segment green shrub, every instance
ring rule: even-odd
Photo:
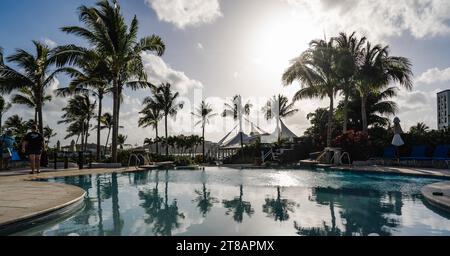
[[[176,158],[175,156],[174,164],[177,166],[189,166],[194,164],[194,162],[190,157],[182,156],[177,156]]]

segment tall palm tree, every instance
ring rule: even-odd
[[[210,119],[216,116],[217,116],[217,114],[212,112],[214,111],[213,110],[210,104],[209,104],[204,101],[202,101],[202,102],[198,108],[197,108],[195,113],[192,113],[195,117],[200,118],[200,122],[199,120],[194,126],[201,125],[202,129],[202,152],[203,160],[205,160],[205,130],[206,124],[209,124]]]
[[[413,86],[412,78],[413,74],[411,68],[411,63],[409,59],[402,57],[389,56],[389,47],[378,45],[373,46],[368,42],[366,46],[362,51],[362,61],[358,68],[357,75],[357,89],[360,95],[361,99],[362,127],[363,132],[367,134],[368,130],[367,111],[366,112],[367,104],[367,98],[370,93],[384,88],[392,82],[397,82],[406,89],[411,90]]]
[[[36,93],[31,89],[27,87],[23,87],[18,90],[20,94],[16,94],[12,96],[12,103],[22,105],[24,105],[30,108],[35,109],[35,114],[34,119],[37,124],[38,122],[38,112],[36,111],[38,102],[41,102],[43,107],[44,106],[46,102],[50,102],[52,100],[52,96],[50,95],[41,95],[41,99],[38,99]]]
[[[161,85],[156,89],[155,97],[155,101],[160,107],[164,117],[165,127],[165,138],[167,142],[168,136],[168,116],[176,117],[178,111],[182,109],[184,104],[182,102],[178,102],[179,92],[173,92],[171,88],[171,84],[166,83]],[[169,155],[168,146],[166,143],[166,155]]]
[[[52,65],[56,62],[56,55],[54,51],[50,50],[48,46],[37,41],[33,41],[35,48],[36,54],[34,55],[22,49],[18,49],[13,55],[7,57],[7,61],[16,64],[19,69],[17,70],[5,65],[0,65],[0,85],[3,92],[9,93],[14,90],[22,88],[27,88],[32,91],[35,99],[35,111],[37,112],[38,120],[38,127],[41,134],[43,131],[43,115],[42,111],[45,92],[46,88],[53,82],[56,76],[61,70],[59,69],[51,70]]]
[[[266,105],[262,109],[266,119],[267,120],[274,118],[274,110],[278,112],[278,116],[282,119],[292,116],[298,112],[299,110],[295,108],[295,102],[289,103],[289,99],[285,96],[280,94],[267,101]]]
[[[139,119],[138,123],[139,127],[147,127],[151,126],[155,131],[155,139],[154,141],[156,145],[156,154],[159,154],[159,144],[157,138],[159,137],[158,132],[158,127],[159,123],[163,117],[162,110],[161,106],[151,97],[147,97],[146,99],[145,97],[143,104],[145,105],[144,109],[139,113],[144,116]]]
[[[343,133],[346,133],[348,129],[348,108],[349,98],[352,92],[356,90],[355,79],[358,68],[358,64],[361,58],[362,54],[362,50],[365,43],[367,39],[363,37],[359,39],[356,36],[356,32],[354,32],[349,36],[345,33],[340,33],[339,36],[333,39],[335,42],[336,46],[337,61],[336,59],[337,74],[342,92],[344,96],[343,117]]]
[[[12,107],[11,103],[6,102],[4,98],[0,94],[0,134],[2,131],[2,119],[4,114]],[[0,49],[1,51],[1,47]]]
[[[249,102],[243,104],[241,95],[235,95],[231,103],[225,103],[225,108],[222,114],[222,118],[223,117],[231,116],[234,120],[239,122],[239,129],[240,135],[241,149],[243,149],[243,126],[242,124],[243,120],[243,116],[245,115],[249,116],[250,114],[251,108],[253,107],[251,103]]]
[[[165,45],[162,39],[158,36],[154,35],[138,40],[138,21],[136,15],[131,22],[130,26],[128,26],[121,12],[121,8],[117,1],[113,0],[111,5],[110,0],[101,0],[97,2],[96,7],[88,7],[83,5],[78,9],[80,20],[84,25],[84,27],[76,26],[72,26],[61,28],[64,32],[76,35],[81,37],[87,41],[98,51],[105,61],[107,70],[105,74],[112,83],[113,93],[113,119],[112,152],[112,161],[117,163],[117,149],[119,126],[120,100],[124,86],[136,89],[149,86],[142,61],[141,53],[147,51],[153,52],[159,56],[162,56],[165,50]],[[56,50],[59,52],[57,60],[58,65],[71,64],[75,63],[81,56],[85,55],[88,50],[74,45],[60,46]],[[138,81],[133,81],[136,77]]]
[[[318,98],[322,99],[328,96],[329,100],[329,109],[327,135],[327,147],[331,147],[333,125],[334,99],[339,90],[339,89],[336,77],[335,62],[336,55],[332,41],[320,40],[314,40],[310,43],[310,47],[297,58],[293,60],[291,65],[285,72],[282,78],[285,85],[290,85],[296,80],[300,81],[302,89],[295,94],[294,101],[297,101],[306,98]]]
[[[106,64],[104,60],[97,51],[90,51],[75,63],[79,69],[71,67],[63,68],[64,72],[68,74],[72,79],[69,86],[64,88],[59,88],[56,92],[57,96],[61,96],[66,97],[82,93],[87,93],[97,98],[98,102],[97,127],[95,127],[97,131],[97,150],[96,157],[98,162],[100,160],[101,142],[101,124],[103,100],[106,95],[112,92],[112,89],[109,84],[107,73]]]
[[[62,120],[57,123],[81,123],[82,125],[81,133],[82,145],[82,149],[85,150],[87,149],[87,145],[89,134],[90,121],[94,115],[94,113],[96,106],[96,102],[92,102],[89,96],[85,94],[80,95],[76,95],[70,99],[67,106],[62,109],[65,112],[62,117]]]

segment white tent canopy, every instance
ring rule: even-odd
[[[277,126],[276,130],[271,134],[261,136],[261,143],[269,144],[278,142],[279,139],[285,140],[292,141],[296,138],[298,138],[298,136],[293,133],[284,123],[280,118],[280,127]]]

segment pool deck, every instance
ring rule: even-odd
[[[0,171],[0,230],[16,223],[20,223],[26,221],[31,221],[39,217],[65,208],[80,202],[85,198],[85,190],[71,185],[32,181],[38,179],[44,179],[60,177],[110,173],[133,172],[138,170],[130,168],[130,169],[121,168],[119,169],[87,169],[81,170],[75,169],[61,170],[57,171],[45,168],[41,174],[30,175],[27,170]]]
[[[68,185],[33,181],[37,179],[46,179],[60,177],[90,175],[113,173],[134,172],[143,171],[133,168],[119,168],[117,169],[86,169],[80,170],[76,169],[58,170],[46,169],[40,174],[31,175],[25,170],[4,171],[0,172],[0,231],[4,226],[17,223],[35,218],[69,206],[78,202],[82,201],[85,195],[85,191],[80,188]],[[435,178],[450,179],[450,170],[394,167],[370,166],[359,166],[357,167],[332,167],[328,170],[343,171],[348,171],[364,173],[372,173],[406,175],[420,177],[428,177]],[[441,182],[427,186],[422,189],[422,193],[427,201],[436,206],[450,212],[450,182]],[[432,194],[436,191],[444,193],[441,197]],[[245,168],[251,168],[251,166],[245,166]]]
[[[445,211],[450,212],[450,182],[439,182],[441,183],[437,183],[431,184],[426,186],[421,189],[421,192],[425,199],[432,205],[441,209]]]

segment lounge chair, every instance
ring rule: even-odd
[[[423,156],[419,155],[422,153],[422,149],[418,148],[416,153],[414,154],[420,154],[413,157],[409,160],[413,160],[415,164],[415,166],[418,161],[431,161],[433,166],[435,166],[435,162],[445,162],[448,168],[450,165],[450,159],[449,155],[450,147],[449,145],[438,145],[435,149],[432,157],[428,157],[423,154]]]
[[[427,147],[423,145],[419,145],[417,146],[413,146],[413,148],[409,157],[401,157],[400,160],[403,161],[413,161],[415,166],[417,165],[417,161],[429,160],[428,159],[430,158],[426,157],[426,151]]]
[[[449,158],[450,145],[438,145],[435,150],[432,158],[431,159],[434,167],[435,162],[440,162],[438,161],[445,162],[448,168],[449,166],[450,168],[450,156]]]
[[[384,147],[383,155],[381,159],[379,158],[372,158],[369,160],[377,161],[377,162],[381,160],[382,161],[382,165],[386,165],[386,162],[389,161],[391,162],[396,160],[397,159],[396,154],[396,148],[393,146],[389,146],[385,148]]]

